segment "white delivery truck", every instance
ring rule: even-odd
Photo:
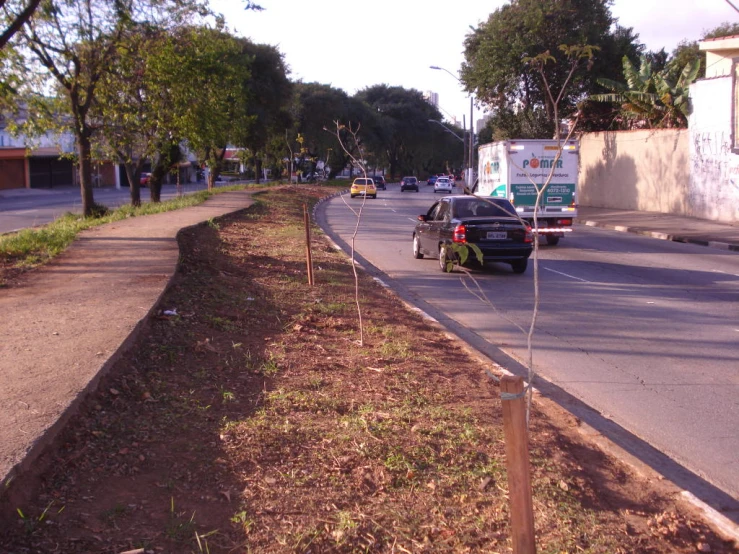
[[[472,191],[474,195],[506,198],[512,202],[521,218],[534,227],[534,213],[537,196],[552,171],[552,178],[541,199],[537,216],[540,236],[546,236],[547,244],[556,245],[561,237],[572,231],[573,220],[577,217],[576,188],[578,172],[579,147],[577,141],[561,141],[562,154],[554,163],[561,144],[554,140],[524,139],[500,141],[479,146],[478,181]]]

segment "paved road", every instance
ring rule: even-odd
[[[48,223],[68,212],[81,213],[81,197],[79,187],[61,187],[52,189],[36,189],[0,190],[0,234]],[[130,192],[128,188],[117,189],[113,188],[94,189],[95,202],[114,208],[130,202]],[[161,195],[162,201],[176,197],[178,193],[176,185],[163,185]],[[184,194],[189,194],[206,188],[205,182],[182,185],[181,189]],[[144,203],[149,200],[149,192],[148,188],[141,188],[141,198]]]
[[[576,230],[556,247],[543,247],[541,254],[541,282],[542,300],[535,341],[535,364],[540,374],[631,432],[728,495],[720,500],[728,511],[739,507],[739,409],[739,254],[580,226]],[[390,277],[393,285],[406,291],[410,297],[425,302],[452,323],[461,325],[516,360],[525,360],[525,336],[517,327],[528,327],[533,301],[533,267],[521,276],[512,274],[507,264],[474,275],[496,308],[489,308],[473,298],[460,282],[460,276],[440,273],[436,260],[414,260],[411,255],[411,235],[417,214],[425,213],[434,200],[432,191],[423,187],[420,193],[401,193],[392,184],[377,200],[366,200],[361,229],[356,243],[359,254]],[[323,210],[328,232],[347,239],[356,221],[339,197],[328,202]],[[362,200],[345,198],[355,208]]]

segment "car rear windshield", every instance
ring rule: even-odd
[[[417,182],[417,179],[414,177],[407,177],[406,176],[405,181],[409,183],[413,183]]]
[[[371,179],[367,179],[359,178],[354,181],[354,184],[359,185],[364,185],[373,184],[373,182]]]
[[[455,217],[503,217],[501,216],[515,217],[516,212],[514,207],[508,200],[500,198],[479,199],[469,198],[455,199],[453,207],[453,213]]]

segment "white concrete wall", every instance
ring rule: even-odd
[[[689,192],[690,214],[701,218],[726,222],[739,222],[739,155],[732,153],[731,130],[732,78],[729,76],[699,81],[691,85],[691,96],[693,104],[693,111],[689,119],[691,172]]]
[[[580,162],[578,203],[585,206],[689,215],[688,194],[690,171],[688,140],[689,134],[687,129],[649,130],[590,133],[583,135],[580,140]]]

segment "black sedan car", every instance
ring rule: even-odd
[[[377,189],[386,190],[386,182],[384,177],[380,175],[374,175],[376,176],[372,176],[372,178],[374,182]]]
[[[401,181],[400,188],[400,192],[408,191],[412,191],[419,192],[418,179],[414,176],[405,176]]]
[[[483,262],[501,262],[510,264],[514,273],[522,273],[526,271],[528,259],[533,249],[533,234],[531,228],[516,216],[515,208],[508,200],[501,198],[483,198],[467,195],[447,196],[432,206],[427,213],[419,216],[413,235],[413,256],[419,260],[425,256],[437,258],[442,271],[448,271],[458,259],[459,250],[455,245],[476,245],[482,253]],[[467,263],[473,263],[477,258],[473,249],[469,247]]]

